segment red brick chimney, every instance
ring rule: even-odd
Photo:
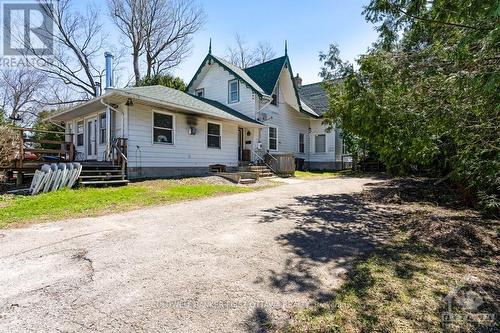
[[[302,84],[302,79],[297,72],[295,79],[294,77],[294,79],[297,86],[298,87],[300,88]]]

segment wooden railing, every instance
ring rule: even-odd
[[[112,152],[111,154],[112,164],[118,163],[121,167],[122,179],[125,179],[127,168],[128,159],[126,153],[127,155],[127,139],[123,138],[117,138],[113,140],[112,145]],[[115,158],[115,152],[116,154],[116,161]]]
[[[25,155],[29,153],[35,154],[38,158],[46,156],[57,156],[69,162],[73,161],[75,156],[75,148],[73,142],[73,134],[68,134],[64,132],[60,132],[43,130],[38,130],[27,128],[16,128],[19,133],[19,153],[16,165],[19,169],[23,169],[24,165],[27,160],[32,160]],[[38,140],[33,137],[35,133],[53,134],[60,135],[62,139],[60,140],[46,140],[44,139]],[[50,148],[43,148],[43,144],[59,145],[60,149]],[[25,135],[31,132],[31,136]]]
[[[295,172],[295,158],[293,154],[271,154],[269,153],[265,155],[266,164],[270,166],[278,175],[283,176],[293,176]]]

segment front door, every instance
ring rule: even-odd
[[[97,126],[97,118],[90,118],[92,119],[87,119],[86,124],[86,154],[87,160],[96,160],[97,158],[97,142],[96,138]]]

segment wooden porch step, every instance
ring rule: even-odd
[[[121,178],[123,177],[122,174],[110,174],[108,175],[82,175],[78,178],[83,179],[87,179],[104,178]]]
[[[129,183],[129,180],[94,180],[90,181],[82,181],[79,183],[83,186],[92,185],[125,185]]]
[[[82,174],[86,174],[105,173],[120,173],[121,175],[121,169],[103,169],[93,170],[83,169],[82,172]]]

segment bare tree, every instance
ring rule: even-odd
[[[233,64],[241,68],[245,68],[261,63],[265,62],[272,59],[275,55],[275,53],[271,46],[268,42],[259,42],[256,47],[252,49],[248,47],[246,41],[237,33],[235,36],[235,46],[228,46],[227,50],[228,52],[227,56],[227,60]]]
[[[148,0],[108,0],[108,5],[112,19],[115,24],[124,36],[128,38],[130,42],[132,50],[133,67],[136,84],[138,83],[141,77],[140,76],[139,60],[144,50],[144,46],[146,19],[146,10]]]
[[[247,42],[243,39],[239,33],[236,33],[235,38],[235,46],[228,46],[227,50],[228,52],[228,60],[233,64],[241,68],[245,68],[251,66],[255,63],[254,55],[250,48],[246,46]]]
[[[263,41],[259,42],[254,50],[254,55],[255,63],[263,63],[272,59],[275,57],[275,53],[272,47],[269,42],[261,42]]]
[[[108,0],[109,9],[114,22],[131,44],[136,86],[141,81],[141,61],[145,67],[145,78],[167,71],[182,62],[189,53],[191,49],[192,35],[201,28],[205,19],[203,9],[189,0]]]
[[[41,72],[28,67],[15,69],[3,70],[0,73],[0,108],[12,119],[22,119],[24,123],[28,123],[36,118],[37,113],[40,108],[39,99],[39,95],[46,83],[46,77]]]
[[[54,42],[53,55],[49,56],[36,50],[33,46],[27,44],[28,50],[26,58],[34,57],[37,61],[31,61],[37,69],[45,74],[47,79],[59,85],[57,90],[67,90],[71,100],[63,101],[69,103],[87,100],[92,97],[96,96],[97,87],[102,79],[103,71],[97,64],[103,52],[103,43],[102,26],[98,21],[99,13],[95,7],[89,6],[83,14],[72,9],[72,0],[61,0],[48,2],[39,0],[39,4],[48,17],[53,21],[54,31],[44,31]]]

